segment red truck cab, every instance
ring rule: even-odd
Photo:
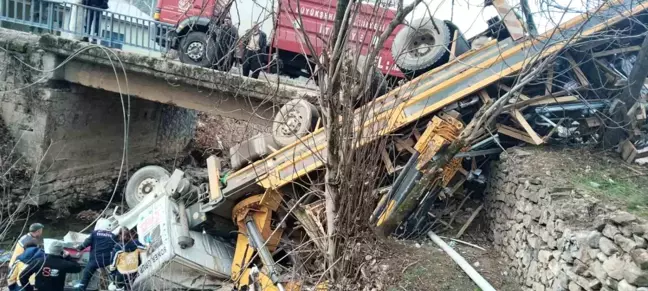
[[[253,17],[247,16],[252,7],[241,8],[234,5],[251,5],[246,2],[239,4],[231,0],[159,0],[154,18],[162,22],[173,24],[176,28],[170,35],[170,48],[177,50],[181,61],[186,63],[229,71],[235,60],[241,56],[235,52],[243,47],[238,38],[251,28],[253,22],[258,22],[268,37],[268,44],[262,57],[269,65],[265,67],[272,72],[293,77],[310,77],[314,69],[313,59],[319,57],[328,44],[333,29],[336,6],[336,0],[323,1],[311,0],[258,0],[253,2],[257,10],[262,10],[263,14]],[[383,45],[376,59],[378,71],[392,79],[400,79],[405,76],[414,77],[448,60],[450,43],[454,41],[453,36],[457,28],[451,22],[425,18],[415,20],[409,25],[398,25]],[[371,47],[375,45],[381,34],[393,20],[396,14],[394,9],[367,3],[359,3],[356,8],[347,46],[366,55]],[[461,35],[462,45],[458,46],[457,53],[462,53],[470,48]],[[310,39],[314,52],[310,52],[305,39]],[[230,16],[241,18],[232,20]],[[235,6],[237,11],[230,12]]]

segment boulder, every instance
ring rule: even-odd
[[[617,224],[624,225],[634,221],[636,221],[637,218],[633,215],[627,212],[623,211],[617,211],[616,213],[612,214],[609,218],[609,219]]]
[[[635,241],[620,234],[618,234],[614,236],[614,240],[617,245],[621,247],[621,249],[625,251],[625,252],[629,252],[637,247],[637,245]]]
[[[618,252],[619,250],[618,246],[612,241],[609,238],[605,237],[601,237],[599,241],[599,248],[601,249],[602,253],[608,256],[609,256]]]
[[[619,229],[615,226],[607,223],[603,229],[602,234],[607,237],[613,240],[615,235],[620,233]]]
[[[603,263],[603,268],[608,275],[609,276],[614,279],[619,280],[623,279],[624,277],[624,272],[625,262],[621,260],[618,256],[614,255],[610,257]]]
[[[648,270],[648,251],[644,249],[636,249],[632,251],[631,250],[630,255],[631,257],[634,262],[640,269],[644,270]]]
[[[631,263],[627,264],[623,273],[623,278],[629,283],[636,286],[643,287],[648,287],[648,271],[642,270],[634,264]]]
[[[601,236],[602,236],[600,232],[596,231],[592,231],[588,234],[587,239],[587,243],[591,248],[598,249],[599,247],[599,243]]]
[[[626,281],[625,280],[621,280],[623,281],[620,281],[617,287],[617,291],[635,291],[638,289],[634,286],[633,286]]]

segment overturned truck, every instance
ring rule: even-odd
[[[424,228],[426,211],[438,197],[450,196],[466,181],[484,179],[474,165],[486,156],[522,142],[537,145],[549,142],[574,143],[593,143],[600,139],[601,120],[599,114],[611,108],[611,99],[622,90],[646,30],[647,8],[642,1],[613,1],[541,35],[526,35],[524,26],[504,1],[493,1],[502,19],[486,32],[495,38],[480,47],[449,57],[449,61],[423,74],[356,110],[366,113],[355,121],[357,147],[364,147],[380,141],[387,141],[380,153],[385,173],[390,177],[376,186],[382,196],[370,219],[382,233],[410,234]],[[281,111],[272,135],[262,135],[233,148],[232,171],[223,174],[218,157],[212,156],[207,161],[208,183],[196,184],[178,168],[172,174],[157,166],[141,168],[130,178],[125,195],[131,211],[111,217],[117,225],[137,230],[140,240],[148,245],[135,286],[149,291],[160,287],[218,289],[233,283],[235,288],[261,290],[297,290],[316,284],[285,276],[291,264],[281,246],[294,236],[285,236],[286,226],[298,221],[300,237],[309,237],[318,247],[325,248],[321,240],[325,232],[321,215],[322,201],[310,199],[300,215],[279,216],[283,205],[292,205],[285,194],[295,197],[306,194],[299,191],[322,174],[323,161],[327,158],[325,131],[317,120],[317,109],[303,99],[288,103]],[[459,153],[441,170],[434,173],[434,182],[424,196],[412,198],[414,187],[424,175],[424,166],[436,159],[440,150],[457,138],[479,109],[508,93],[516,95],[504,106],[493,127],[486,127],[476,142]],[[514,87],[523,70],[549,57],[555,57],[551,64],[534,73],[538,77],[519,90]],[[639,102],[634,111],[637,120],[645,120],[645,103]],[[448,52],[455,52],[454,43],[447,43]]]

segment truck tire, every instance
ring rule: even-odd
[[[438,19],[425,17],[413,21],[398,32],[394,39],[392,46],[392,54],[397,65],[408,78],[413,78],[439,65],[444,55],[448,54],[448,50],[451,40],[450,30],[446,23]]]
[[[124,195],[127,205],[131,208],[135,207],[144,197],[152,192],[157,184],[169,178],[170,176],[169,172],[163,168],[158,166],[147,166],[138,170],[132,175],[128,181]]]
[[[179,54],[180,62],[203,67],[210,67],[217,58],[217,47],[214,40],[205,33],[197,31],[193,31],[184,36],[180,43]]]
[[[280,110],[274,118],[272,128],[272,134],[275,142],[282,147],[293,143],[314,130],[319,118],[319,113],[316,107],[304,99],[294,99],[282,106]]]

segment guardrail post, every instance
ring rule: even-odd
[[[54,29],[54,22],[53,18],[54,12],[54,3],[50,2],[46,2],[49,8],[48,9],[48,28],[50,33],[53,33]]]

